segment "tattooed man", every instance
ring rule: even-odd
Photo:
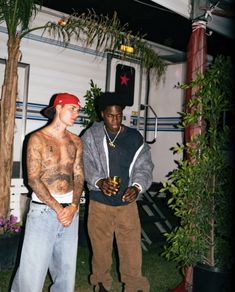
[[[25,233],[20,262],[11,290],[13,292],[42,292],[48,268],[53,282],[50,291],[57,292],[73,292],[75,284],[76,260],[77,250],[78,232],[79,203],[81,194],[83,190],[84,178],[82,155],[82,142],[78,136],[68,131],[67,127],[73,125],[77,119],[80,106],[80,101],[76,96],[66,93],[60,93],[54,96],[54,100],[52,105],[43,111],[44,115],[52,119],[51,123],[45,127],[33,133],[29,140],[27,150],[27,160],[28,182],[33,191],[29,211],[27,217]]]

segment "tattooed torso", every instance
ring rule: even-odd
[[[34,136],[28,146],[28,154],[27,158],[28,162],[28,172],[29,180],[32,181],[35,175],[39,175],[41,181],[47,187],[51,194],[64,194],[72,190],[73,190],[74,163],[76,158],[77,150],[81,145],[81,142],[79,137],[67,131],[64,137],[57,139],[47,134],[42,130],[41,130],[33,134]],[[34,181],[33,184],[35,184],[37,180]],[[36,184],[35,186],[36,190],[37,188]]]

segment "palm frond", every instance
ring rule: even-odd
[[[28,29],[30,20],[35,17],[37,13],[40,9],[42,2],[42,0],[20,0],[18,13],[20,20],[22,31],[24,31]]]
[[[37,11],[40,9],[41,0],[0,0],[0,22],[6,21],[6,24],[9,36],[13,37],[17,35],[16,34],[20,35],[22,31],[26,31],[29,27],[29,23],[32,17],[36,16]]]
[[[81,42],[83,46],[88,47],[94,46],[96,50],[102,52],[107,51],[112,52],[119,51],[124,58],[127,53],[125,52],[120,52],[119,49],[121,44],[131,45],[135,51],[135,58],[139,59],[142,64],[146,69],[155,71],[158,79],[164,74],[166,66],[162,59],[152,49],[144,39],[144,35],[135,34],[129,29],[128,24],[122,24],[118,18],[116,11],[111,18],[106,15],[98,15],[92,10],[90,10],[86,13],[79,14],[75,12],[71,15],[57,22],[48,22],[40,27],[29,27],[30,22],[41,8],[42,0],[0,0],[0,21],[5,21],[6,23],[9,36],[17,37],[21,39],[31,32],[37,30],[43,30],[43,33],[47,32],[59,41],[60,41],[66,45],[73,39]]]
[[[134,35],[127,25],[129,24],[121,24],[116,12],[110,17],[103,15],[98,15],[93,11],[88,11],[88,13],[79,14],[75,13],[69,16],[59,23],[48,22],[45,28],[46,31],[66,44],[70,41],[72,37],[76,40],[82,42],[84,46],[89,47],[93,45],[97,51],[109,51],[114,52],[119,50],[121,44],[131,45],[135,51],[135,58],[139,58],[140,61],[145,68],[154,70],[157,76],[160,77],[164,74],[166,66],[162,59],[152,49],[149,45],[143,38],[145,36],[138,34]],[[122,52],[123,56],[125,56],[126,52]]]

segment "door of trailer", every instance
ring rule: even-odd
[[[138,59],[133,58],[129,57],[124,58],[117,54],[113,55],[108,53],[107,56],[106,79],[106,83],[105,90],[113,92],[113,91],[125,94],[127,99],[128,106],[124,109],[123,123],[128,126],[136,128],[139,113],[141,96],[142,92],[142,77],[143,71]]]

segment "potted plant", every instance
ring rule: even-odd
[[[10,215],[11,216],[7,219],[3,218],[0,218],[0,271],[6,270],[11,268],[14,266],[16,259],[19,244],[20,240],[21,228],[21,223],[17,222],[17,218],[16,216]]]
[[[177,153],[184,152],[184,158],[176,162],[178,167],[168,174],[168,180],[164,182],[162,190],[170,194],[168,205],[179,219],[179,225],[172,231],[166,234],[167,241],[163,255],[168,259],[176,262],[182,267],[193,267],[193,292],[224,291],[230,291],[228,274],[232,267],[232,203],[232,169],[233,165],[228,146],[232,146],[231,129],[226,124],[223,119],[227,113],[231,113],[232,107],[232,72],[232,64],[230,59],[223,56],[218,56],[213,63],[206,71],[204,75],[200,74],[189,84],[178,85],[184,89],[193,88],[196,96],[187,103],[187,111],[181,113],[182,121],[181,126],[185,128],[196,125],[199,119],[203,119],[203,129],[188,142],[174,147],[173,151]],[[213,272],[212,281],[201,277],[207,277],[205,271]],[[201,280],[197,281],[199,274]],[[220,276],[225,276],[223,281]]]

